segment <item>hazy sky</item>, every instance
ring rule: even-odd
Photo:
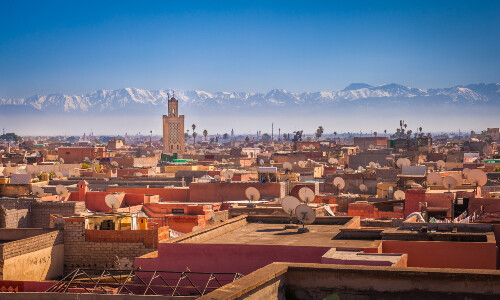
[[[82,93],[100,89],[131,87],[150,89],[172,88],[183,89],[246,91],[264,92],[276,88],[299,91],[338,90],[353,82],[379,84],[395,82],[422,88],[454,86],[458,84],[500,82],[500,1],[238,1],[86,1],[0,1],[0,98],[29,96],[39,93]]]

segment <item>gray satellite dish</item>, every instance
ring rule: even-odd
[[[214,178],[215,181],[220,181],[221,179],[220,175],[215,175]]]
[[[62,172],[56,172],[55,174],[58,179],[62,179],[64,176]]]
[[[448,176],[443,179],[443,186],[448,189],[448,193],[449,192],[457,186],[457,182],[455,178],[451,176]]]
[[[462,171],[463,174],[466,178],[468,173],[469,172],[472,170],[468,168],[464,168]]]
[[[291,171],[293,167],[291,163],[287,162],[283,163],[283,168],[287,171]]]
[[[119,208],[121,204],[119,200],[115,195],[111,194],[107,195],[106,194],[105,201],[106,205],[114,211],[115,210]]]
[[[300,168],[302,168],[306,167],[306,163],[303,161],[299,161],[298,164]]]
[[[309,188],[307,187],[302,187],[299,191],[298,195],[301,200],[306,203],[312,202],[314,200],[315,196],[314,192]]]
[[[329,158],[328,161],[330,164],[337,164],[338,162],[339,161],[335,158]]]
[[[301,204],[296,207],[295,212],[296,216],[300,223],[302,223],[303,227],[299,228],[298,232],[301,233],[309,232],[309,229],[304,227],[307,224],[312,224],[315,220],[316,216],[314,210],[306,204]]]
[[[400,169],[404,166],[409,166],[411,164],[409,160],[410,159],[404,158],[399,158],[396,163],[396,164]]]
[[[37,197],[43,197],[44,195],[44,191],[40,186],[32,185],[31,190],[34,196],[35,195]]]
[[[118,167],[119,165],[117,161],[112,161],[110,164],[114,167]]]
[[[56,188],[56,192],[61,198],[63,197],[67,197],[69,194],[67,188],[62,185],[57,185]]]
[[[373,169],[376,168],[376,163],[372,161],[373,162],[369,162],[369,167]]]
[[[294,229],[298,228],[298,226],[294,224],[292,224],[292,219],[295,212],[296,207],[300,205],[300,201],[296,198],[292,196],[288,196],[282,199],[282,207],[284,211],[287,215],[289,219],[289,224],[285,225],[285,229]]]
[[[431,185],[438,185],[436,186],[442,185],[442,178],[439,174],[435,172],[432,172],[427,175],[427,182]]]
[[[453,179],[454,177],[457,183],[457,185],[461,185],[463,180],[462,176],[458,173],[451,173],[449,176],[453,177]]]
[[[394,198],[398,200],[402,200],[405,199],[405,194],[402,190],[398,190],[394,192]]]
[[[260,165],[264,165],[264,163],[265,163],[263,159],[260,159],[259,162]]]
[[[223,173],[224,176],[229,183],[234,175],[234,171],[230,170],[225,170]]]
[[[367,186],[364,184],[360,184],[359,187],[360,191],[363,192],[367,192],[368,190]]]
[[[260,192],[254,187],[249,187],[245,190],[245,194],[250,203],[249,204],[248,206],[250,207],[254,207],[255,205],[251,202],[256,201],[258,201],[260,198]]]
[[[441,170],[444,169],[446,164],[443,160],[438,160],[437,163],[438,170],[439,169]]]

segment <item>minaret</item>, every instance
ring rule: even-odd
[[[183,154],[185,150],[184,137],[184,115],[179,115],[178,108],[178,101],[173,93],[172,99],[168,94],[168,110],[167,115],[163,115],[163,149],[164,153],[172,154],[176,153],[179,154]]]

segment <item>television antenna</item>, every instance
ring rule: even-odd
[[[438,169],[442,170],[442,168],[443,170],[446,164],[443,160],[439,160],[438,159],[437,164]]]
[[[292,223],[293,216],[295,212],[296,207],[300,205],[301,204],[299,200],[295,197],[291,196],[286,196],[282,201],[282,207],[284,211],[287,215],[289,219],[289,224],[285,225],[285,229],[294,229],[298,228],[298,226]]]
[[[404,200],[405,198],[405,192],[401,190],[398,190],[394,192],[394,198],[397,200]]]
[[[359,187],[360,191],[365,193],[366,191],[367,193],[368,189],[366,185],[364,184],[360,184]]]
[[[62,185],[57,185],[56,188],[56,192],[59,196],[60,201],[63,197],[67,197],[69,195],[68,191],[66,187]]]
[[[258,201],[260,198],[260,192],[254,187],[249,187],[245,190],[245,194],[248,200],[249,200],[249,205],[248,203],[247,207],[255,207],[255,203],[254,205],[253,201]]]
[[[302,187],[299,191],[298,193],[299,197],[303,202],[308,203],[313,201],[315,197],[315,195],[313,191],[310,188],[306,187]]]
[[[43,189],[39,186],[34,185],[31,187],[31,191],[34,196],[39,197],[43,197],[45,194]]]
[[[455,178],[451,176],[448,176],[443,179],[443,186],[448,189],[448,193],[452,192],[451,191],[451,189],[453,189],[457,186],[457,182]]]
[[[340,194],[340,190],[342,190],[345,186],[345,181],[340,177],[336,177],[335,179],[334,177],[333,183],[335,187],[336,187]]]
[[[431,185],[435,185],[437,186],[442,185],[443,180],[439,173],[433,172],[432,172],[427,175],[427,182]]]
[[[119,200],[116,196],[117,195],[110,194],[108,195],[106,195],[105,200],[106,205],[110,208],[111,208],[113,212],[114,212],[119,208],[121,204]]]
[[[301,204],[296,207],[295,212],[297,218],[300,223],[302,223],[302,228],[299,228],[298,231],[300,233],[304,233],[309,232],[309,229],[304,227],[307,224],[312,224],[315,220],[316,216],[314,211],[311,207],[306,204]]]

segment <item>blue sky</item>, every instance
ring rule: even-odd
[[[150,89],[166,88],[265,92],[275,87],[295,91],[339,90],[353,82],[365,82],[373,85],[395,82],[422,88],[443,87],[472,83],[500,81],[500,1],[156,1],[121,1],[0,1],[0,98],[25,97],[40,93],[84,93],[99,89],[113,89],[127,87]]]

